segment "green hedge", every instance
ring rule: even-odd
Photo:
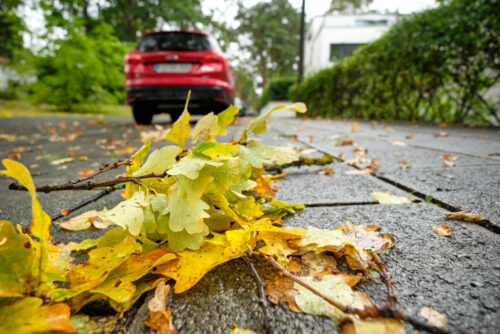
[[[268,101],[288,100],[289,96],[289,88],[298,81],[296,77],[277,77],[272,79],[271,79],[264,89],[260,101],[260,106],[261,108],[266,105]]]
[[[488,101],[484,96],[485,91],[500,81],[500,7],[500,0],[457,0],[443,2],[439,8],[428,10],[405,18],[394,26],[381,39],[357,49],[352,56],[343,59],[333,67],[321,71],[303,81],[298,88],[298,98],[309,106],[308,116],[316,116],[396,120],[411,120],[445,122],[474,122],[486,125],[492,118],[500,121],[496,112],[499,108],[499,101]],[[296,91],[293,86],[290,90],[290,97],[295,98]]]

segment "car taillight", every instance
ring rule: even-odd
[[[144,62],[144,60],[141,55],[135,54],[127,54],[125,57],[125,63],[130,65],[142,63]]]
[[[210,55],[206,56],[202,59],[201,64],[202,65],[200,69],[201,72],[221,72],[223,69],[222,62],[222,58],[216,55]]]

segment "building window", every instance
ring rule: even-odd
[[[355,25],[358,26],[372,26],[381,25],[383,26],[388,25],[388,20],[384,19],[359,19],[355,20]]]
[[[339,60],[352,54],[356,48],[363,44],[330,44],[330,61],[334,62]]]

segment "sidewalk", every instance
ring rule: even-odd
[[[382,256],[393,278],[399,309],[416,316],[422,306],[429,306],[446,315],[451,332],[496,333],[500,327],[500,236],[500,133],[496,129],[440,128],[436,126],[398,124],[359,122],[356,132],[351,132],[352,122],[291,119],[272,119],[269,132],[262,136],[264,143],[284,145],[288,143],[317,150],[314,154],[327,153],[341,159],[329,165],[286,169],[288,175],[278,181],[277,198],[290,202],[307,204],[307,208],[287,220],[288,226],[312,226],[331,229],[348,221],[358,224],[375,224],[381,226],[382,232],[394,234],[396,245]],[[127,157],[129,153],[119,153],[140,147],[140,134],[127,118],[107,118],[103,124],[96,124],[95,118],[0,118],[0,159],[14,155],[35,174],[34,180],[38,185],[60,183],[77,178],[82,168],[96,169],[101,163]],[[168,297],[176,329],[183,333],[229,333],[235,323],[240,327],[261,332],[263,315],[258,303],[255,282],[243,262],[235,260],[214,269],[189,291]],[[282,304],[271,308],[274,319],[273,325],[277,333],[335,333],[340,331],[329,319],[294,313]],[[2,196],[0,218],[28,226],[30,219],[30,202],[26,193],[6,189],[11,180],[1,177],[0,184]],[[41,205],[52,217],[100,191],[78,193],[72,192],[39,194]],[[53,225],[51,232],[55,239],[64,242],[81,240],[99,235],[100,231],[65,232]],[[379,205],[372,199],[371,192],[385,192],[414,199],[414,204]],[[132,333],[149,332],[142,322],[148,317],[146,307],[139,307],[130,317],[126,330]],[[481,214],[485,219],[478,224],[446,219],[444,212],[459,209]],[[123,200],[117,191],[73,213],[70,217],[91,209],[109,208]],[[383,303],[385,296],[384,285],[368,281],[359,286],[376,302]],[[367,153],[352,163],[361,169],[377,158],[379,167],[371,174],[353,174],[357,169],[344,162],[355,159],[354,148]],[[432,226],[447,223],[455,232],[449,239],[435,233]],[[74,153],[75,161],[54,165],[49,163],[68,151]],[[93,315],[102,314],[102,308],[97,304],[86,310]],[[262,262],[257,268],[264,278],[270,269]],[[330,167],[336,172],[328,176],[316,173]],[[455,167],[444,167],[443,154],[452,163]],[[232,127],[229,137],[235,134],[240,127]]]

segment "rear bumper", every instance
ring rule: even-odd
[[[190,103],[203,105],[207,105],[213,103],[219,103],[228,105],[232,103],[225,91],[225,90],[220,87],[210,86],[143,86],[141,87],[132,87],[127,89],[127,97],[130,104],[133,104],[139,102],[148,102],[160,104],[184,104],[187,98],[189,90],[191,90],[191,94]]]

